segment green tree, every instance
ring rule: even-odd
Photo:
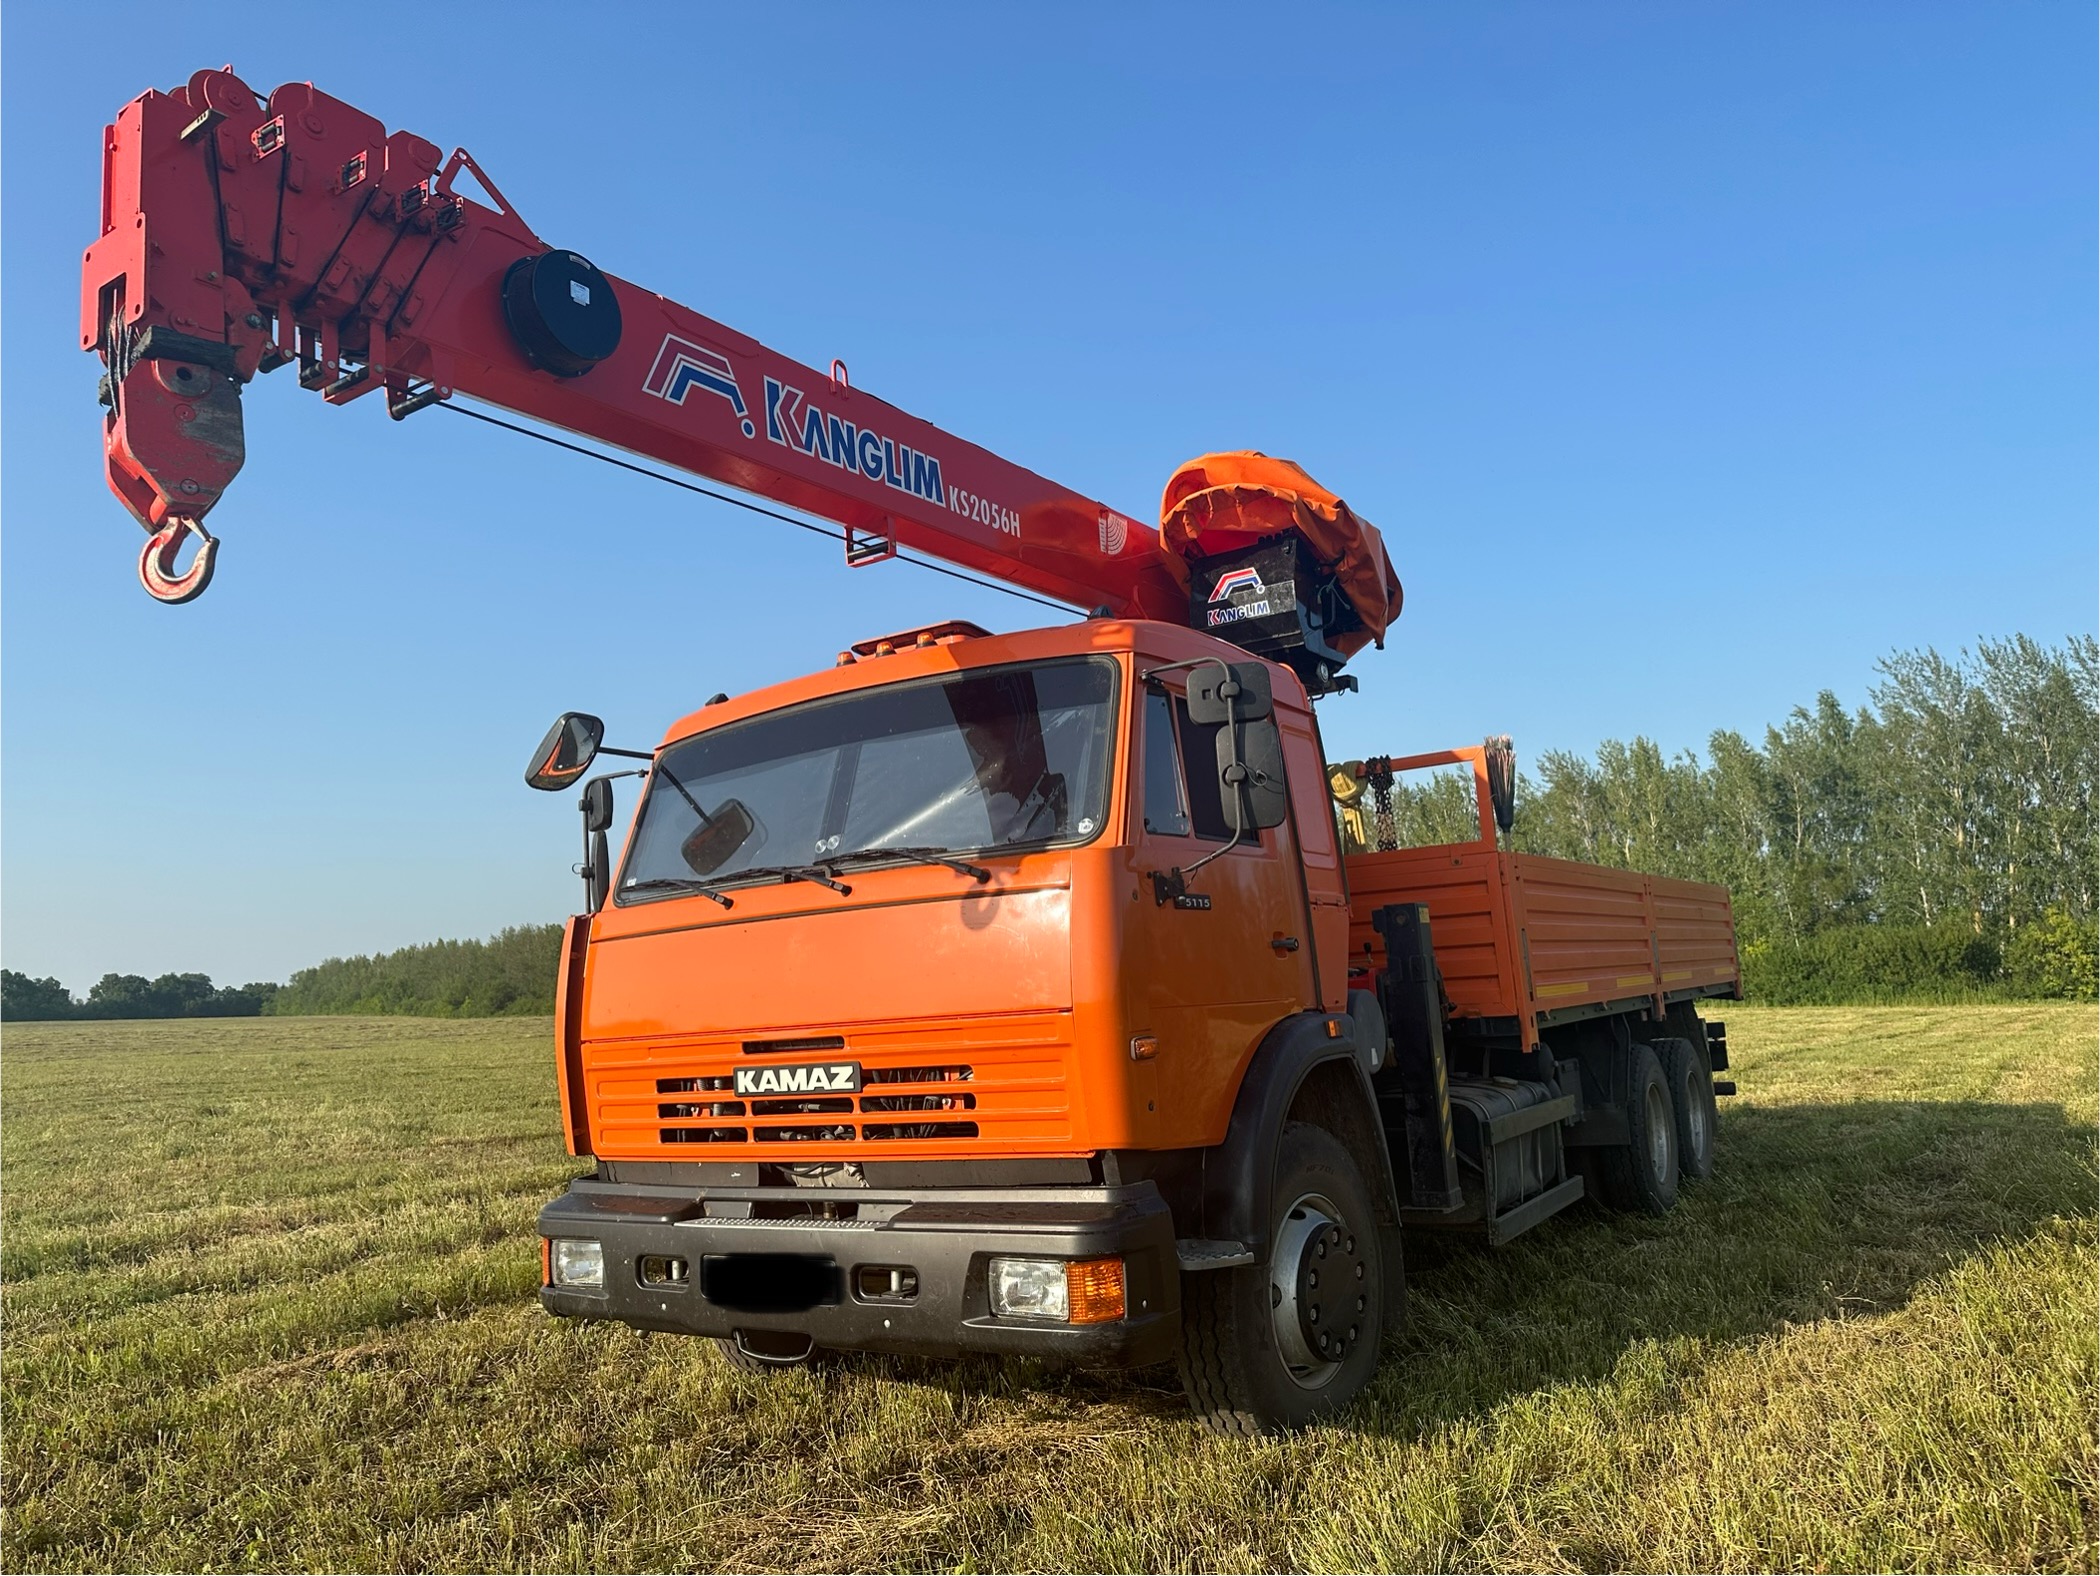
[[[78,1015],[79,1008],[65,988],[56,978],[34,979],[13,970],[0,970],[0,1021],[33,1021],[71,1018]]]

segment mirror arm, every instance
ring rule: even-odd
[[[595,753],[601,755],[608,755],[641,760],[653,761],[655,757],[653,752],[638,752],[615,748],[601,745]]]
[[[1203,657],[1151,667],[1138,674],[1140,681],[1147,684],[1153,684],[1159,675],[1218,661],[1216,657]]]

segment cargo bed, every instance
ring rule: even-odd
[[[1383,947],[1371,916],[1391,904],[1427,905],[1436,959],[1454,1028],[1516,1036],[1528,1047],[1543,1028],[1587,1018],[1710,997],[1741,999],[1741,976],[1730,899],[1724,887],[1498,849],[1484,749],[1475,747],[1393,759],[1393,772],[1469,764],[1474,776],[1482,834],[1474,841],[1348,854],[1346,861],[1351,908],[1350,945],[1352,968],[1383,969]]]

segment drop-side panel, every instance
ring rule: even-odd
[[[1735,929],[1728,894],[1723,887],[1664,878],[1653,878],[1652,886],[1661,968],[1661,988],[1666,994],[1741,982]]]
[[[1642,874],[1519,853],[1509,858],[1515,921],[1527,949],[1533,1000],[1538,1011],[1655,994],[1656,976],[1647,878]]]
[[[1370,921],[1377,908],[1412,901],[1429,906],[1435,954],[1455,1015],[1462,1017],[1510,1016],[1520,1010],[1518,965],[1510,946],[1497,853],[1464,845],[1444,845],[1396,851],[1352,854],[1347,861],[1351,904],[1350,947],[1352,966],[1384,967],[1384,947]]]

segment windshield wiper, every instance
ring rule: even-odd
[[[727,879],[742,881],[748,878],[767,879],[785,882],[807,882],[827,887],[843,895],[851,895],[851,886],[837,880],[824,865],[790,866],[753,866],[733,872]]]
[[[735,906],[732,898],[700,882],[686,879],[657,877],[627,883],[621,890],[623,894],[647,891],[675,891],[707,897],[726,909]]]
[[[923,846],[894,846],[857,849],[831,857],[831,863],[842,864],[850,860],[872,860],[889,859],[906,860],[918,863],[944,866],[970,877],[979,884],[988,883],[992,877],[989,870],[948,854],[944,850]]]

